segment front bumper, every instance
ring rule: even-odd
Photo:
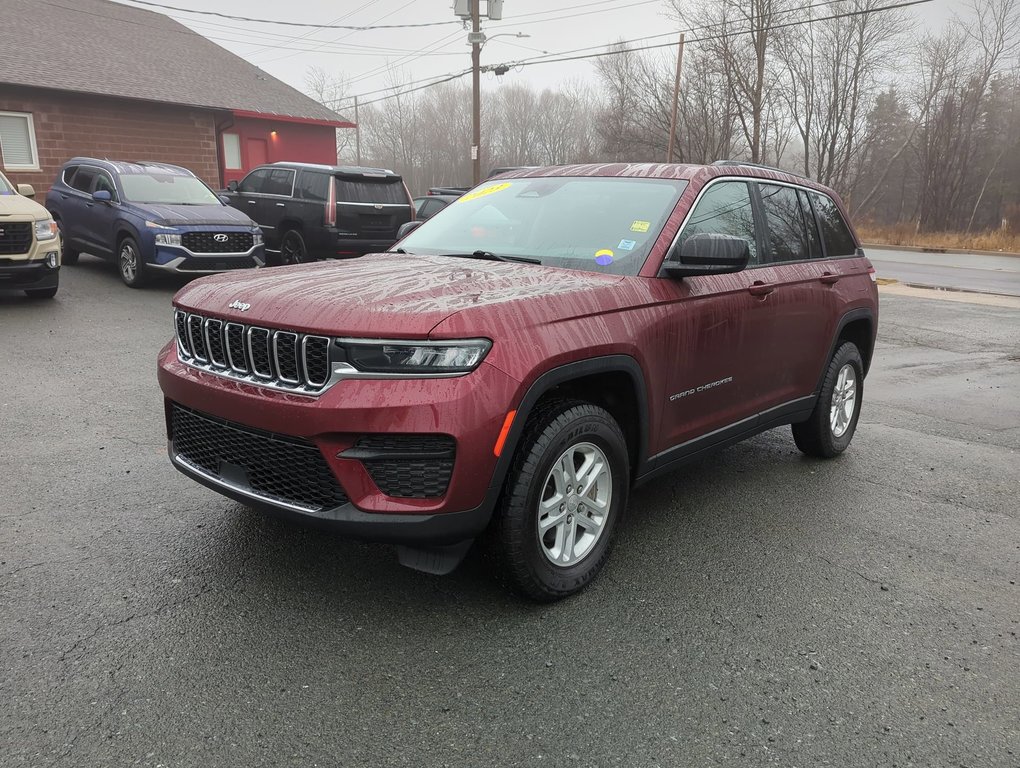
[[[44,261],[28,261],[22,262],[0,259],[0,288],[9,289],[28,290],[54,288],[58,286],[60,266],[54,268],[48,267]]]
[[[244,253],[196,254],[182,247],[156,245],[155,262],[150,265],[153,269],[179,274],[212,274],[239,269],[262,267],[266,264],[264,245],[256,245]]]
[[[318,397],[269,390],[196,370],[178,360],[175,343],[170,343],[160,354],[158,377],[167,402],[167,424],[171,461],[181,472],[231,498],[284,516],[312,520],[353,537],[416,546],[446,545],[474,538],[488,523],[493,499],[489,486],[498,460],[493,450],[507,412],[517,394],[520,384],[486,363],[467,376],[445,379],[354,379],[341,381]],[[173,412],[175,404],[235,428],[257,431],[267,438],[297,439],[314,445],[342,490],[345,502],[313,509],[279,498],[269,498],[249,481],[247,473],[229,464],[214,473],[188,460],[174,445]],[[357,446],[364,437],[393,436],[450,436],[456,446],[452,469],[441,496],[426,498],[386,495]]]

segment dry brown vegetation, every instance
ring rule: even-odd
[[[1020,253],[1020,235],[1010,231],[993,231],[973,233],[955,232],[916,232],[916,227],[911,223],[884,226],[865,223],[856,225],[857,233],[865,244],[876,244],[899,245],[929,248],[958,249]]]

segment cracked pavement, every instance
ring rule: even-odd
[[[353,542],[258,516],[178,475],[166,459],[162,405],[155,379],[155,352],[171,337],[170,282],[137,292],[121,286],[112,268],[85,256],[78,267],[65,268],[56,301],[35,302],[0,294],[0,766],[627,766],[1015,766],[1020,764],[1020,599],[1016,584],[1020,571],[1020,310],[883,294],[880,339],[859,430],[849,452],[832,463],[801,458],[786,428],[761,435],[638,490],[609,565],[591,590],[553,607],[524,604],[492,584],[476,558],[448,578],[430,577],[400,568],[390,548]]]

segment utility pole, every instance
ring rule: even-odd
[[[472,30],[471,40],[472,46],[473,133],[471,153],[473,164],[473,185],[480,184],[481,177],[480,139],[481,135],[480,116],[480,54],[482,38],[480,32],[480,0],[470,0],[471,4],[470,10],[471,14]]]
[[[354,97],[355,125],[356,129],[356,165],[361,167],[360,127],[360,124],[358,106],[358,97],[356,94]]]
[[[666,163],[672,163],[673,161],[678,119],[678,100],[683,57],[685,40],[685,33],[680,33],[673,96],[671,122],[669,136]]]

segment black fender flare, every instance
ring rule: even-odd
[[[634,477],[640,475],[647,460],[649,425],[648,394],[643,370],[635,358],[624,353],[590,358],[558,366],[543,373],[530,385],[516,410],[516,414],[495,467],[486,496],[486,507],[494,510],[529,417],[540,398],[558,385],[583,377],[603,373],[625,373],[630,377],[636,394],[638,415],[638,438]]]
[[[871,325],[872,335],[872,353],[865,362],[865,376],[867,375],[874,352],[874,345],[877,329],[874,312],[869,308],[864,307],[851,310],[842,316],[833,334],[828,353],[825,359],[814,391],[816,395],[820,392],[826,371],[839,342],[840,337],[846,326],[852,322],[863,319],[868,320]]]

